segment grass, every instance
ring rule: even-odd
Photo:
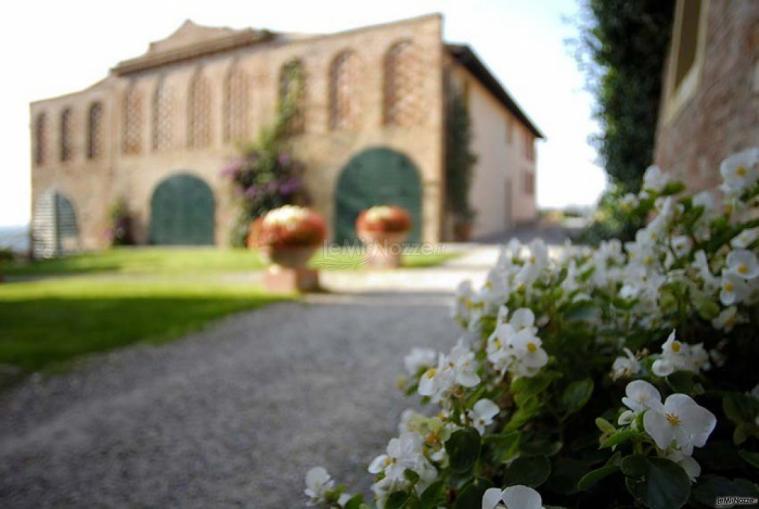
[[[123,279],[119,280],[81,277],[54,279],[0,285],[0,363],[12,364],[25,370],[38,370],[90,353],[108,350],[140,341],[154,343],[168,341],[200,328],[209,321],[237,311],[254,308],[286,298],[268,295],[247,285],[237,284],[187,282],[177,277],[152,280]]]
[[[241,272],[264,269],[266,262],[260,253],[242,249],[194,248],[162,248],[140,247],[138,248],[120,248],[53,259],[28,262],[16,262],[0,267],[0,271],[6,275],[26,277],[33,276],[64,275],[106,272],[152,274],[171,274]],[[361,249],[343,248],[326,248],[317,252],[311,262],[312,267],[324,270],[356,270],[364,267],[364,255]],[[404,258],[404,266],[410,268],[433,267],[457,255],[439,250],[420,250],[408,250]]]

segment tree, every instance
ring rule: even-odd
[[[643,172],[652,162],[664,64],[670,37],[674,6],[673,0],[585,0],[585,21],[582,31],[579,58],[581,64],[588,72],[588,82],[597,99],[596,116],[603,132],[595,137],[594,141],[611,182],[622,192],[637,192],[640,188]]]

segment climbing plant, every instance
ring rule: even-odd
[[[459,92],[451,92],[449,100],[446,130],[446,201],[449,211],[457,221],[467,222],[472,219],[474,213],[469,202],[469,194],[474,174],[474,166],[477,161],[477,156],[472,152],[471,145],[472,138],[471,127],[471,121],[464,95]]]

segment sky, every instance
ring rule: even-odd
[[[12,13],[8,9],[0,36],[0,59],[4,67],[0,91],[0,226],[28,224],[30,213],[30,151],[28,103],[82,89],[103,78],[116,62],[143,54],[149,42],[166,37],[188,18],[198,23],[219,26],[268,28],[277,31],[323,33],[343,30],[435,12],[444,14],[444,35],[447,42],[465,42],[471,46],[548,139],[537,146],[537,200],[540,207],[594,204],[607,182],[587,137],[598,129],[591,116],[593,100],[566,41],[577,36],[578,0],[413,0],[384,0],[380,2],[337,0],[212,0],[131,0],[124,2],[93,0],[29,0],[14,3]]]

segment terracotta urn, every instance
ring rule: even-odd
[[[377,206],[363,211],[359,216],[356,222],[356,228],[359,239],[365,244],[367,251],[367,263],[373,268],[396,268],[400,266],[402,261],[403,244],[408,237],[412,226],[411,217],[405,209],[395,206]]]

